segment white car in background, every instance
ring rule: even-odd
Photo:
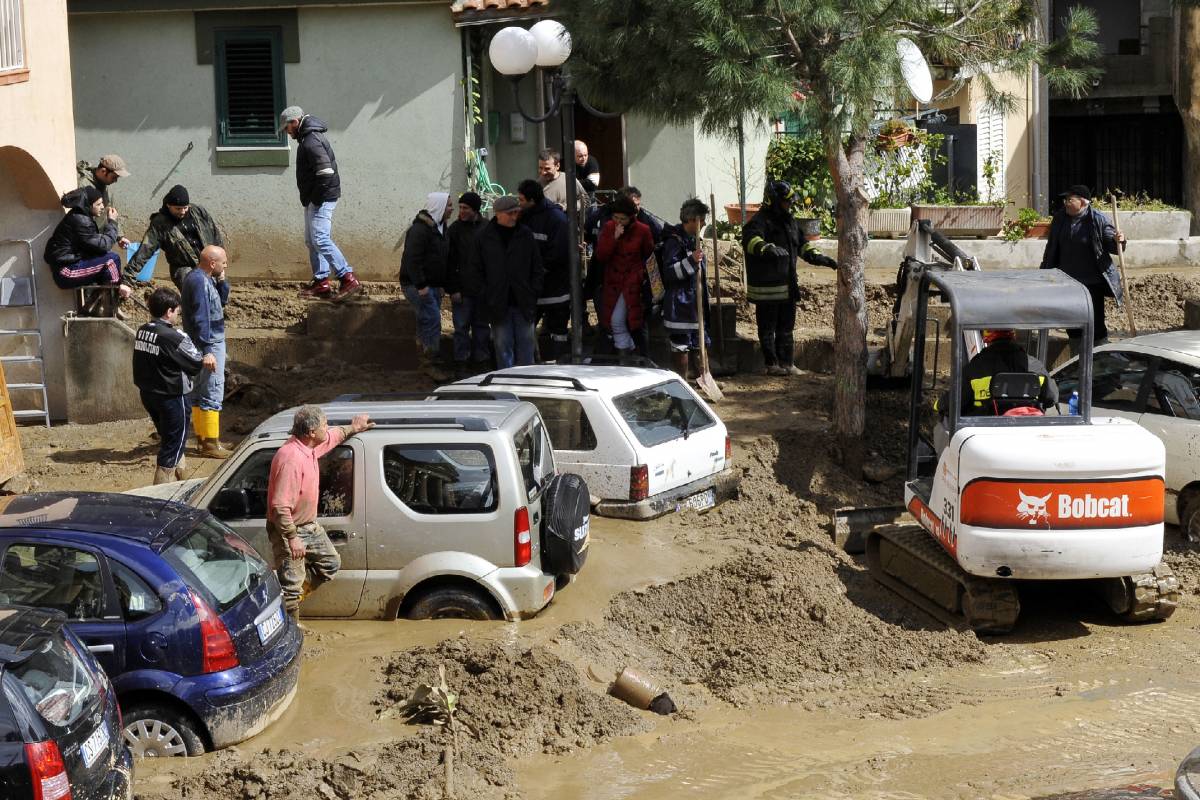
[[[559,468],[585,478],[600,515],[631,519],[650,519],[686,507],[703,510],[737,496],[741,472],[731,466],[731,442],[725,426],[713,410],[673,372],[654,368],[592,364],[547,364],[505,369],[468,378],[435,390],[461,397],[470,392],[509,392],[537,407],[546,426]]]
[[[1121,417],[1135,421],[1161,439],[1166,447],[1166,522],[1179,525],[1192,540],[1200,540],[1200,331],[1185,330],[1139,336],[1098,346],[1094,351],[1093,366],[1092,405],[1094,415]],[[1060,406],[1064,408],[1072,393],[1078,390],[1078,359],[1073,359],[1052,373],[1059,386]]]

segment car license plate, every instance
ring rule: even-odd
[[[279,606],[272,616],[257,625],[260,642],[264,644],[276,633],[283,627],[284,617],[282,606]]]
[[[108,729],[102,723],[85,742],[81,745],[81,754],[86,768],[90,768],[96,761],[101,753],[103,753],[107,746],[109,741]]]
[[[699,511],[714,507],[715,503],[715,489],[711,488],[707,490],[691,496],[678,503],[677,510],[688,508]]]

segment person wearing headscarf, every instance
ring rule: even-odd
[[[455,206],[448,192],[436,191],[428,193],[424,206],[413,220],[405,236],[399,276],[402,291],[416,312],[417,330],[417,341],[424,364],[439,361],[441,330],[441,302],[445,285],[449,250],[446,224]]]
[[[167,261],[171,279],[180,292],[187,274],[197,266],[202,251],[209,245],[225,246],[224,233],[204,207],[191,203],[187,187],[175,184],[164,197],[162,207],[150,217],[149,226],[137,250],[130,259],[124,271],[126,282],[136,281],[136,276],[157,251],[161,250]]]

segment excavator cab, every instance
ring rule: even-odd
[[[1167,618],[1178,604],[1178,583],[1162,561],[1165,453],[1159,440],[1137,425],[1121,419],[1093,418],[1091,409],[1092,313],[1091,297],[1082,285],[1057,270],[1007,270],[991,273],[908,260],[904,301],[913,317],[897,317],[911,332],[911,394],[904,504],[917,524],[878,527],[866,535],[867,562],[875,579],[936,616],[987,633],[1010,631],[1019,614],[1019,580],[1088,580],[1096,583],[1115,612],[1130,622]],[[1081,331],[1077,407],[1066,398],[1030,413],[1042,386],[1033,371],[1009,370],[990,376],[990,384],[964,386],[966,367],[983,346],[984,329],[1013,329],[1027,352],[1045,365],[1051,337],[1061,344],[1067,331]]]

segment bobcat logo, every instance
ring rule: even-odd
[[[1051,494],[1040,497],[1028,495],[1018,490],[1020,501],[1016,509],[1018,516],[1023,520],[1027,520],[1029,525],[1035,525],[1043,518],[1049,523],[1047,504]]]

